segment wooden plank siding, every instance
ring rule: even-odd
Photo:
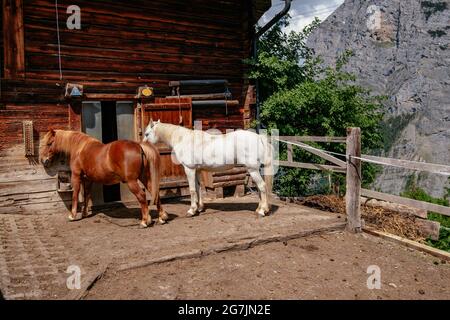
[[[3,14],[0,14],[0,35],[3,35],[1,36],[0,37],[0,79],[4,78],[4,48],[3,23],[4,19],[3,18]],[[0,105],[1,107],[2,97],[2,92],[3,90],[1,80],[0,83]]]
[[[270,7],[270,0],[221,0],[217,1],[195,0],[132,0],[124,1],[102,0],[58,0],[58,8],[61,50],[62,80],[60,79],[58,55],[58,41],[56,29],[55,2],[51,0],[2,0],[2,8],[12,3],[20,4],[21,10],[16,11],[23,17],[15,22],[16,26],[24,25],[20,32],[12,32],[10,25],[11,15],[4,13],[0,14],[2,34],[0,38],[1,59],[0,140],[0,213],[28,213],[64,210],[67,206],[68,194],[57,194],[56,189],[56,175],[48,173],[41,165],[36,164],[37,158],[27,159],[23,151],[22,120],[33,120],[36,155],[38,154],[39,136],[50,128],[80,130],[81,105],[79,101],[68,101],[64,97],[66,83],[83,84],[85,95],[135,95],[138,87],[148,85],[153,87],[156,97],[164,97],[172,94],[167,82],[175,80],[208,79],[227,79],[234,100],[239,100],[239,106],[229,106],[227,116],[224,109],[216,107],[209,108],[201,107],[192,110],[193,120],[202,120],[205,129],[217,128],[223,131],[229,128],[244,128],[244,119],[249,123],[249,82],[246,78],[247,66],[243,60],[250,56],[254,22]],[[65,12],[69,5],[78,5],[81,9],[81,30],[70,30],[65,26],[69,15]],[[5,43],[20,43],[21,31],[23,37],[22,52],[5,48]],[[202,88],[183,88],[183,95],[205,93]],[[13,53],[19,59],[8,63]]]
[[[2,0],[2,18],[3,30],[9,30],[10,32],[3,33],[3,44],[4,48],[3,52],[4,58],[4,73],[3,77],[10,79],[19,78],[23,78],[25,74],[24,41],[23,12],[23,0]]]
[[[153,85],[157,94],[162,96],[170,93],[167,84],[168,80],[214,78],[225,78],[230,81],[232,94],[240,99],[242,95],[242,81],[244,70],[243,58],[248,57],[249,46],[246,30],[242,30],[246,2],[238,1],[222,1],[218,4],[205,1],[131,1],[123,2],[79,0],[75,3],[71,1],[60,1],[59,8],[63,79],[73,82],[91,81],[91,85],[85,85],[87,92],[100,91],[106,84],[101,82],[98,88],[92,81],[102,81],[127,82],[127,85],[109,89],[113,91],[123,93],[135,91],[137,86],[147,83]],[[28,80],[35,78],[59,81],[57,40],[54,1],[38,0],[24,6],[26,76]],[[77,4],[81,9],[81,30],[68,30],[65,25],[67,15],[64,10],[71,4]]]

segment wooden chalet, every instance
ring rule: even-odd
[[[222,130],[248,127],[252,117],[251,110],[254,99],[253,89],[246,77],[245,59],[250,57],[255,23],[271,4],[271,0],[151,0],[88,0],[2,0],[1,29],[0,169],[0,213],[46,213],[67,208],[71,194],[68,166],[63,156],[48,170],[38,163],[39,137],[50,128],[83,131],[106,143],[118,139],[130,139],[141,140],[143,130],[150,117],[192,128],[194,121],[202,121],[203,129],[214,128]],[[182,167],[174,164],[166,147],[159,146],[163,160],[163,194],[168,195],[183,195],[187,184]],[[205,177],[207,189],[221,193],[223,187],[242,186],[246,176],[241,169],[236,168],[225,174]],[[97,187],[94,197],[95,204],[133,200],[122,186]]]

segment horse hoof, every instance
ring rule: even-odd
[[[199,207],[197,211],[200,213],[205,211],[205,207],[201,206],[203,207]]]
[[[266,215],[264,211],[265,210],[258,210],[260,211],[256,211],[256,212],[259,218],[260,217],[265,217]]]
[[[158,219],[158,224],[162,225],[166,223],[166,220],[165,220],[161,218]]]
[[[196,215],[196,211],[192,210],[194,209],[189,209],[187,213],[188,218],[189,217],[192,217]]]
[[[161,218],[164,222],[169,219],[169,215],[165,212],[159,217],[160,220]]]
[[[83,216],[81,215],[83,214],[76,214],[74,218],[71,213],[70,215],[69,213],[68,220],[71,222],[81,220]]]
[[[143,229],[148,227],[148,224],[142,221],[140,224],[140,228],[142,228]]]

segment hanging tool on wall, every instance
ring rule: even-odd
[[[31,157],[35,155],[34,144],[33,124],[33,120],[26,120],[24,121],[23,122],[23,139],[25,152],[25,156],[27,157]]]
[[[231,92],[229,90],[228,86],[225,86],[225,93],[224,91],[225,100],[226,114],[228,117],[228,98],[231,97]]]

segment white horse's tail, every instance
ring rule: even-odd
[[[264,169],[263,168],[264,181],[265,181],[268,200],[270,205],[272,194],[274,174],[273,151],[273,147],[269,141],[269,138],[266,136],[261,136],[261,140],[263,145],[264,155],[263,163]]]

